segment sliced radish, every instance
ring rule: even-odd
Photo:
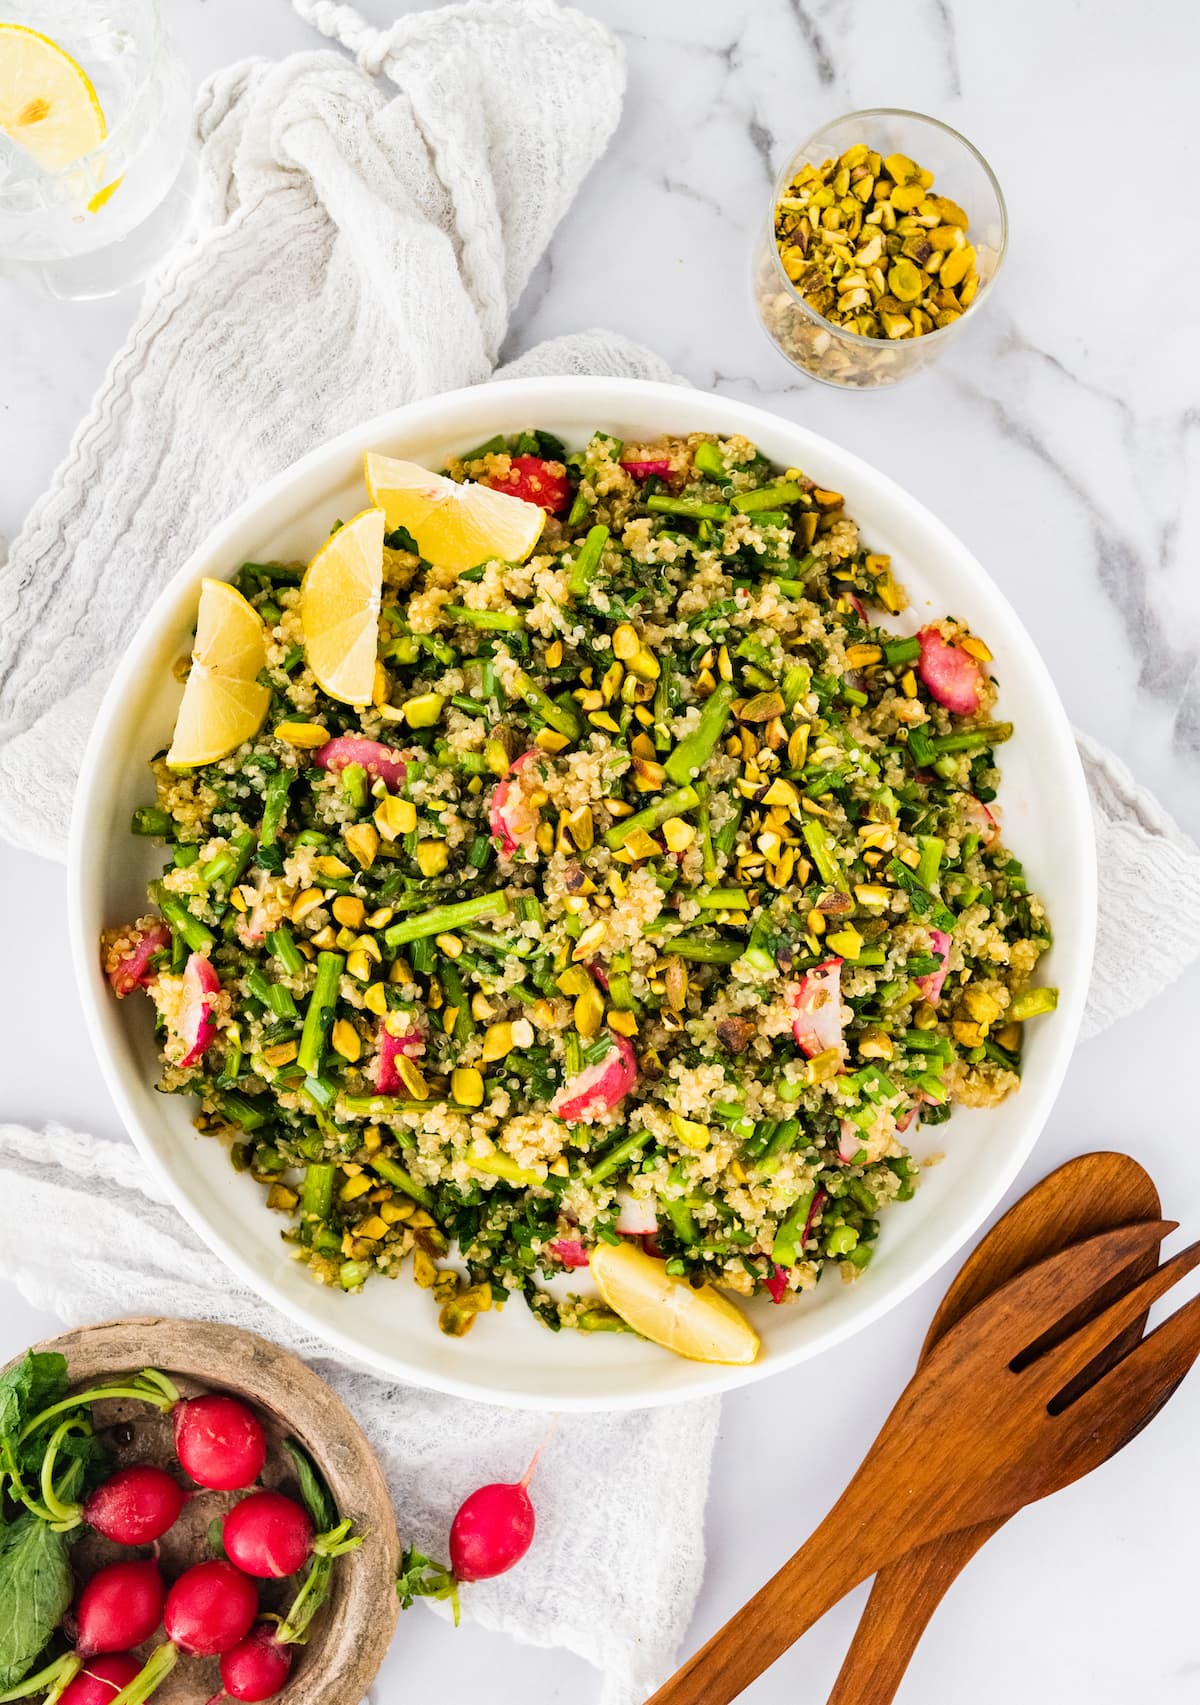
[[[385,1018],[380,1023],[378,1035],[379,1051],[376,1069],[376,1089],[378,1093],[388,1095],[398,1092],[404,1085],[395,1061],[398,1057],[418,1055],[425,1051],[425,1031],[419,1026],[408,1028],[398,1035],[389,1028],[389,1019]]]
[[[787,985],[786,999],[793,1012],[793,1033],[798,1044],[807,1057],[811,1058],[820,1053],[843,1046],[843,1012],[840,988],[841,958],[833,957],[805,973],[800,982]]]
[[[189,1067],[199,1061],[216,1035],[215,1006],[222,985],[208,957],[193,952],[189,957],[183,976],[183,985],[175,1032],[186,1049],[179,1063],[181,1067]]]
[[[948,973],[951,938],[944,930],[930,927],[930,952],[941,960],[939,969],[914,979],[915,985],[921,992],[923,999],[936,1008]]]
[[[908,1110],[901,1118],[897,1120],[896,1127],[898,1133],[903,1134],[908,1131],[917,1117],[918,1109],[914,1107]]]
[[[137,987],[145,987],[154,980],[156,974],[149,963],[155,955],[170,945],[170,933],[165,924],[155,922],[137,933],[134,945],[107,974],[112,988],[118,998],[124,998]]]
[[[916,635],[921,648],[918,669],[921,680],[938,703],[957,715],[972,715],[980,709],[984,679],[980,663],[959,645],[947,640],[938,628],[929,626]]]
[[[853,1164],[856,1155],[864,1148],[864,1138],[860,1127],[850,1120],[844,1118],[840,1122],[839,1159],[846,1164]]]
[[[636,1195],[625,1186],[616,1191],[616,1198],[619,1208],[616,1229],[619,1234],[633,1236],[647,1236],[657,1233],[658,1225],[655,1199],[651,1196],[645,1197]]]
[[[764,1287],[770,1294],[773,1302],[777,1304],[781,1303],[789,1288],[788,1277],[789,1269],[773,1263],[771,1274],[764,1279]]]
[[[565,1268],[572,1270],[586,1267],[589,1262],[588,1253],[581,1242],[574,1239],[559,1238],[550,1242],[547,1247],[558,1259]]]
[[[566,1122],[590,1122],[613,1111],[637,1081],[637,1059],[629,1040],[621,1035],[609,1033],[610,1049],[604,1059],[576,1074],[560,1088],[551,1102],[551,1111]]]
[[[846,595],[864,627],[870,626],[866,607],[862,599],[856,593],[850,592]]]
[[[991,847],[999,839],[1000,829],[998,815],[974,795],[966,795],[963,800],[964,814],[973,829],[980,834],[985,846]]]
[[[362,736],[340,735],[328,741],[313,752],[313,761],[318,767],[336,773],[353,764],[360,765],[373,778],[382,780],[390,790],[403,786],[406,776],[406,754],[400,750]]]
[[[645,480],[653,476],[665,479],[669,477],[671,466],[669,459],[651,459],[645,460],[621,461],[621,467],[636,480]]]
[[[529,785],[536,773],[523,777],[520,772],[543,754],[531,748],[514,760],[506,774],[493,789],[488,806],[488,820],[493,835],[497,838],[502,855],[511,859],[519,850],[530,852],[536,849],[536,832],[540,818],[539,810],[529,803],[528,794],[534,788]]]
[[[588,970],[605,994],[609,993],[610,985],[608,974],[602,962],[594,960],[588,962]]]

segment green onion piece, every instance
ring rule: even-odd
[[[706,520],[726,520],[731,512],[727,504],[712,502],[704,502],[693,499],[676,498],[661,494],[655,494],[646,499],[646,508],[654,512]]]
[[[883,648],[885,660],[889,665],[899,667],[915,661],[920,657],[920,643],[915,637],[905,637],[886,643]]]
[[[614,825],[605,834],[606,845],[612,850],[618,850],[634,832],[639,830],[650,832],[657,828],[669,818],[694,810],[700,804],[700,797],[695,788],[689,785],[662,796],[651,805]]]
[[[804,488],[794,481],[784,481],[773,485],[742,492],[732,499],[732,508],[741,513],[779,509],[799,502],[805,495]]]
[[[680,936],[663,945],[662,951],[694,962],[732,965],[742,956],[742,948],[737,943],[707,940],[697,937]]]
[[[722,482],[727,479],[728,471],[725,463],[714,443],[705,440],[696,449],[693,455],[693,464],[696,471],[715,481]]]
[[[173,829],[173,821],[169,813],[157,807],[137,807],[132,814],[131,823],[131,831],[134,835],[157,838],[169,838]]]
[[[506,892],[500,890],[461,902],[440,906],[393,924],[384,933],[385,944],[393,951],[403,945],[458,928],[484,918],[495,918],[507,915],[510,909]]]
[[[584,1185],[592,1185],[610,1176],[636,1155],[651,1139],[645,1130],[638,1130],[617,1141],[581,1178]]]
[[[326,1037],[331,1024],[344,962],[344,954],[323,951],[318,955],[316,979],[305,1016],[297,1058],[297,1067],[310,1077],[318,1078]]]
[[[920,860],[915,872],[917,880],[928,890],[932,891],[936,884],[945,847],[944,839],[933,836],[919,836],[917,840],[920,853]]]
[[[844,893],[849,893],[849,886],[845,876],[834,855],[832,843],[825,827],[819,820],[808,816],[803,823],[802,832],[816,867],[823,881],[835,887]]]
[[[483,630],[515,632],[524,628],[525,624],[523,616],[516,612],[481,610],[459,605],[445,605],[444,610],[446,615],[458,622]]]
[[[1059,992],[1055,987],[1038,987],[1017,994],[1013,999],[1005,1016],[1007,1020],[1020,1022],[1032,1017],[1055,1010],[1058,1004]]]
[[[432,1197],[429,1191],[398,1163],[378,1153],[372,1153],[367,1162],[370,1169],[402,1191],[427,1209],[432,1206]]]
[[[182,939],[190,951],[200,954],[207,954],[213,946],[216,938],[211,930],[191,913],[184,904],[173,896],[163,893],[158,900],[159,908],[174,933]]]
[[[536,685],[525,671],[519,671],[514,677],[515,690],[525,702],[547,725],[571,740],[577,740],[583,731],[583,723],[576,710],[552,699]]]
[[[332,1212],[335,1175],[335,1166],[328,1163],[313,1163],[306,1166],[301,1192],[300,1210],[302,1217],[323,1221],[327,1220]]]
[[[352,763],[345,766],[341,773],[341,785],[343,792],[356,809],[361,810],[367,806],[369,794],[369,787],[366,769],[360,764]]]
[[[712,909],[745,910],[749,903],[749,895],[742,889],[729,887],[704,890],[698,890],[691,896],[701,908]]]
[[[583,542],[570,569],[567,584],[568,593],[574,597],[580,597],[587,591],[609,537],[609,527],[599,524],[590,529]]]
[[[738,691],[732,683],[721,682],[704,702],[696,728],[676,746],[665,761],[664,767],[668,778],[678,785],[686,783],[700,772],[710,757],[731,715],[731,705]]]
[[[778,1226],[772,1247],[772,1260],[778,1265],[786,1268],[794,1265],[802,1252],[802,1240],[816,1193],[814,1188],[799,1198]]]

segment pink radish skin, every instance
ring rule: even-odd
[[[170,933],[165,925],[155,923],[140,933],[134,947],[108,974],[111,987],[118,998],[124,998],[138,987],[146,987],[157,975],[149,963],[155,955],[170,945]]]
[[[222,1560],[210,1560],[193,1565],[178,1578],[167,1594],[163,1618],[168,1637],[179,1650],[194,1656],[213,1656],[227,1652],[244,1639],[258,1614],[257,1592],[251,1581],[230,1563]]]
[[[460,1582],[473,1582],[493,1577],[509,1570],[527,1553],[534,1537],[535,1515],[527,1488],[528,1475],[520,1483],[494,1483],[480,1488],[469,1496],[456,1513],[450,1531],[449,1548],[452,1571]]]
[[[399,1036],[392,1034],[386,1019],[381,1021],[378,1032],[379,1052],[376,1065],[376,1091],[381,1094],[395,1094],[403,1088],[403,1081],[395,1062],[397,1057],[419,1055],[425,1051],[425,1035],[421,1029],[409,1029]]]
[[[764,1279],[764,1287],[770,1295],[773,1303],[780,1304],[789,1288],[788,1277],[789,1269],[774,1264],[771,1274]]]
[[[278,1641],[272,1624],[264,1622],[256,1625],[245,1638],[220,1657],[220,1675],[225,1695],[232,1699],[255,1705],[272,1697],[282,1689],[288,1679],[292,1664],[292,1650]],[[219,1705],[216,1699],[209,1705]]]
[[[261,1473],[267,1452],[262,1427],[253,1412],[237,1399],[218,1393],[212,1393],[179,1403],[174,1410],[174,1432],[176,1456],[187,1474],[201,1486],[219,1490],[241,1490],[250,1487]]]
[[[1000,824],[997,814],[979,799],[972,795],[967,795],[964,800],[965,814],[972,827],[979,833],[985,846],[990,847],[996,843],[1000,833]]]
[[[641,481],[653,476],[667,480],[671,471],[671,463],[668,459],[655,460],[622,461],[620,467],[635,479]]]
[[[844,1164],[852,1164],[856,1156],[864,1147],[864,1137],[860,1128],[853,1121],[842,1119],[840,1123],[839,1158]]]
[[[658,1225],[655,1200],[651,1197],[641,1197],[634,1195],[632,1191],[622,1187],[615,1193],[619,1209],[616,1225],[617,1232],[623,1235],[636,1236],[654,1235],[657,1231]]]
[[[88,1660],[85,1667],[70,1683],[58,1698],[58,1705],[109,1705],[119,1692],[140,1673],[141,1665],[138,1659],[127,1651],[94,1656]]]
[[[313,752],[313,761],[318,767],[336,773],[353,764],[361,765],[372,778],[382,780],[390,791],[404,785],[407,769],[406,756],[403,751],[361,736],[341,735],[330,740]]]
[[[272,1490],[261,1490],[240,1501],[225,1517],[223,1524],[223,1546],[229,1560],[245,1573],[256,1578],[281,1578],[297,1573],[308,1560],[312,1550],[313,1526],[307,1512],[291,1498]]]
[[[604,1059],[576,1074],[560,1088],[550,1103],[551,1111],[566,1122],[591,1122],[613,1111],[637,1083],[637,1058],[628,1038],[610,1032],[610,1051]]]
[[[589,1256],[582,1243],[573,1239],[559,1238],[550,1242],[547,1247],[568,1270],[580,1269],[589,1266]]]
[[[489,827],[499,843],[499,850],[504,857],[511,858],[520,850],[531,853],[536,847],[535,834],[540,819],[538,810],[529,804],[519,771],[543,754],[531,748],[514,760],[506,774],[493,789],[488,806]]]
[[[140,1464],[121,1469],[92,1492],[82,1507],[85,1523],[114,1543],[128,1546],[151,1545],[169,1531],[179,1517],[186,1500],[186,1493],[165,1470],[150,1464]]]
[[[792,983],[787,986],[786,999],[793,1013],[793,1032],[798,1045],[807,1057],[811,1058],[830,1049],[843,1047],[843,1014],[840,987],[842,958],[832,957],[804,974],[799,983]]]
[[[941,959],[941,964],[938,970],[914,979],[915,985],[921,992],[923,999],[932,1006],[937,1007],[949,968],[949,958],[951,939],[947,933],[937,928],[930,928],[931,954]]]
[[[936,702],[957,715],[973,715],[979,710],[982,699],[984,676],[978,661],[958,645],[947,640],[937,627],[923,628],[917,635],[921,650],[917,668],[920,678]]]
[[[86,1659],[98,1654],[122,1653],[148,1639],[158,1626],[163,1614],[165,1587],[156,1563],[146,1560],[115,1562],[98,1571],[83,1587],[78,1603],[76,1648]]]
[[[179,1063],[182,1068],[190,1067],[201,1059],[216,1035],[215,1006],[222,985],[210,961],[204,955],[193,953],[189,957],[183,976],[183,987],[177,1022],[177,1034],[184,1046],[184,1053]]]
[[[917,1116],[917,1108],[911,1108],[896,1122],[896,1129],[899,1134],[904,1134],[909,1130]]]

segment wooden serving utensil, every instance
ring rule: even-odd
[[[946,1332],[979,1303],[1033,1263],[1114,1226],[1160,1218],[1159,1192],[1144,1169],[1127,1155],[1099,1151],[1072,1159],[1040,1181],[982,1239],[953,1280],[932,1322],[921,1353],[921,1361]],[[879,1573],[848,1652],[827,1705],[890,1705],[934,1610],[966,1564],[1004,1524],[1000,1519],[947,1535],[917,1549]],[[1144,1331],[1144,1319],[1113,1345],[1119,1358]],[[1137,1265],[1136,1278],[1145,1277],[1157,1264],[1157,1253],[1147,1252]]]
[[[1200,1243],[1188,1247],[1063,1339],[1056,1327],[1156,1248],[1173,1223],[1154,1221],[1113,1229],[1073,1246],[1017,1276],[969,1312],[933,1347],[898,1402],[846,1491],[809,1540],[755,1597],[655,1694],[651,1705],[726,1705],[851,1588],[919,1545],[966,1527],[1002,1518],[1089,1473],[1141,1430],[1200,1353],[1200,1296],[1188,1303],[1094,1383],[1086,1383],[1097,1362],[1185,1273],[1200,1265]]]

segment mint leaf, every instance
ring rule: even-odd
[[[27,1511],[0,1532],[0,1691],[13,1687],[25,1677],[55,1631],[72,1601],[72,1581],[66,1538]]]

